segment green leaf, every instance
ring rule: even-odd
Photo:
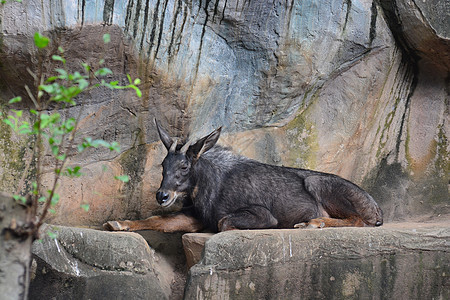
[[[129,182],[129,176],[127,175],[118,175],[120,176],[115,176],[114,178],[121,181],[125,183]]]
[[[89,204],[81,204],[80,207],[87,212],[89,211]]]
[[[74,130],[76,121],[75,118],[70,118],[66,120],[63,124],[64,127],[66,132],[70,132]]]
[[[52,59],[55,61],[61,61],[64,65],[66,62],[66,60],[62,57],[58,55],[52,55]]]
[[[48,209],[49,212],[53,214],[57,213],[56,212],[55,210],[50,208],[51,209]]]
[[[70,80],[70,77],[66,70],[59,68],[57,68],[54,70],[60,74],[59,78],[65,80]]]
[[[13,195],[13,197],[16,201],[20,201],[22,204],[26,204],[27,200],[24,196],[18,195]]]
[[[15,97],[11,99],[10,99],[8,103],[11,104],[16,103],[21,101],[23,99],[19,96]]]
[[[39,198],[38,201],[39,202],[41,203],[46,202],[47,198],[44,196],[43,196]]]
[[[59,45],[58,50],[60,53],[64,53],[64,49],[60,46]]]
[[[79,177],[83,174],[80,171],[81,167],[79,166],[77,166],[73,168],[69,167],[68,166],[65,172],[64,175],[70,177]]]
[[[139,85],[141,82],[142,81],[138,78],[137,77],[134,81],[134,85]]]
[[[110,34],[104,34],[103,36],[103,40],[105,44],[106,44],[110,42]]]
[[[31,128],[29,124],[30,123],[24,122],[23,122],[21,126],[20,126],[18,130],[19,134],[28,134],[32,132]]]
[[[48,232],[47,230],[47,235],[52,239],[56,239],[58,236],[58,234],[49,230]],[[55,211],[50,209],[49,210],[50,212],[55,213]]]
[[[46,82],[52,82],[58,79],[60,77],[54,76],[47,78]]]
[[[91,69],[91,67],[86,63],[81,63],[81,64],[86,72],[87,72],[88,74]]]
[[[91,145],[96,148],[99,148],[97,147],[102,146],[106,148],[110,148],[112,146],[109,143],[103,140],[94,140]]]
[[[16,114],[17,118],[19,118],[23,115],[23,111],[21,110],[10,110],[12,111]]]
[[[95,72],[95,75],[98,76],[105,76],[110,74],[114,74],[113,73],[109,68],[101,68]]]
[[[118,142],[113,141],[110,145],[109,148],[112,151],[120,152],[120,146]]]
[[[60,195],[56,193],[55,193],[52,198],[51,200],[51,204],[52,206],[56,205],[59,201],[60,199]]]
[[[54,84],[51,84],[47,85],[40,85],[39,88],[41,90],[43,90],[49,94],[53,94],[57,90],[57,86]]]
[[[61,154],[63,155],[56,156],[56,160],[57,159],[61,161],[64,161],[66,157],[66,154]]]
[[[4,119],[3,122],[10,126],[13,130],[15,130],[15,126],[11,121],[10,119]]]
[[[83,78],[83,79],[78,80],[78,82],[80,90],[84,90],[85,89],[89,86],[89,82],[87,80]]]
[[[34,42],[37,47],[41,49],[47,47],[47,44],[48,46],[50,39],[42,35],[38,32],[36,32],[34,36]]]
[[[131,86],[131,89],[132,87],[135,91],[138,97],[140,98],[142,97],[142,93],[140,89],[139,88],[135,86]]]

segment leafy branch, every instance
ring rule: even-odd
[[[64,55],[64,49],[58,46],[58,53],[50,57],[55,62],[62,66],[55,69],[55,74],[44,80],[43,75],[42,50],[49,45],[51,40],[37,32],[34,36],[34,43],[39,52],[39,58],[38,75],[28,70],[34,79],[37,88],[34,94],[27,85],[25,89],[35,108],[29,110],[30,116],[34,121],[30,123],[24,119],[23,111],[11,109],[9,114],[3,120],[13,131],[19,135],[31,136],[35,138],[34,156],[36,160],[36,177],[32,184],[32,189],[27,193],[14,195],[15,200],[31,207],[28,221],[15,231],[19,234],[31,234],[36,237],[39,228],[43,223],[47,215],[60,200],[60,195],[56,192],[61,176],[78,177],[82,175],[80,166],[67,166],[68,160],[67,149],[74,148],[76,134],[84,106],[82,102],[77,117],[63,118],[60,114],[49,107],[69,107],[77,105],[77,97],[82,93],[101,87],[112,89],[133,89],[139,98],[143,95],[138,87],[140,79],[132,80],[131,76],[127,75],[129,83],[121,86],[118,81],[106,81],[105,77],[114,73],[108,68],[102,67],[95,70],[87,63],[81,63],[82,71],[69,72]],[[44,145],[49,149],[54,162],[54,179],[50,187],[44,193],[41,178],[43,168],[42,159]],[[76,148],[80,153],[88,148],[104,147],[112,151],[120,152],[120,146],[116,141],[110,142],[102,140],[94,140],[89,137],[84,137],[82,141]],[[126,174],[114,177],[124,182],[128,182],[129,178]],[[12,105],[19,102],[23,99],[19,96],[8,101]],[[105,33],[103,40],[105,44],[110,42],[110,35]],[[81,208],[87,211],[89,208],[89,204],[82,204]],[[42,212],[38,212],[39,203],[43,204]],[[100,60],[99,66],[103,64],[105,60]],[[29,165],[24,169],[29,170]]]

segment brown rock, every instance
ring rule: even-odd
[[[188,269],[189,269],[196,264],[201,260],[204,247],[205,243],[214,235],[211,233],[185,233],[182,238],[183,246],[186,257],[186,264]]]

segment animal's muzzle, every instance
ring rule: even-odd
[[[159,204],[161,205],[165,203],[169,200],[170,196],[170,194],[168,192],[164,191],[158,191],[156,194],[156,198]]]
[[[179,195],[177,192],[173,191],[158,190],[156,194],[156,198],[158,203],[162,206],[164,207],[168,207],[175,203]]]

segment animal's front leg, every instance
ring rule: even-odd
[[[203,229],[203,224],[194,217],[183,214],[170,214],[172,215],[157,216],[153,216],[148,218],[144,220],[138,220],[132,221],[128,220],[124,221],[109,221],[103,224],[103,229],[111,231],[126,231],[149,230],[153,230],[163,232],[197,232]]]
[[[224,231],[240,229],[261,229],[272,228],[277,227],[278,221],[272,214],[269,210],[261,206],[252,206],[243,208],[236,211],[225,216],[218,221],[218,231]]]

